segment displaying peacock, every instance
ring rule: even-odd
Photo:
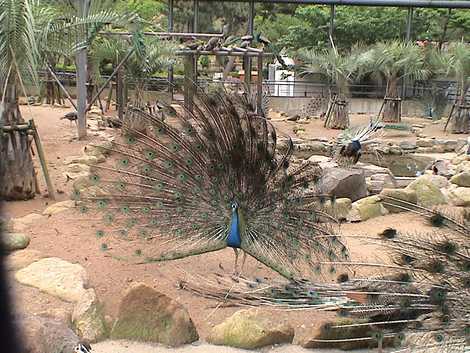
[[[348,257],[347,249],[341,241],[337,224],[325,210],[326,197],[319,195],[315,186],[321,175],[321,168],[306,162],[293,166],[289,163],[293,152],[293,142],[288,138],[281,154],[274,127],[246,101],[224,92],[207,95],[198,87],[192,112],[180,107],[176,109],[161,109],[166,118],[151,115],[140,109],[132,108],[128,112],[133,118],[122,126],[122,138],[116,140],[107,150],[111,155],[106,164],[92,167],[90,179],[91,187],[74,195],[81,212],[87,214],[91,222],[102,225],[95,233],[102,243],[101,248],[117,258],[140,263],[172,260],[219,250],[229,246],[235,251],[235,272],[239,273],[238,264],[239,250],[248,254],[285,277],[294,278],[322,272],[321,261],[340,262]]]
[[[223,278],[188,280],[182,282],[181,287],[194,293],[205,297],[219,300],[229,305],[252,306],[267,305],[271,308],[336,310],[339,315],[350,321],[347,325],[326,325],[322,329],[327,337],[339,337],[332,332],[346,328],[365,328],[366,336],[346,337],[332,340],[331,343],[365,340],[371,340],[396,347],[399,352],[465,352],[470,346],[470,226],[465,220],[445,215],[441,212],[420,207],[398,199],[386,198],[384,202],[416,213],[423,217],[434,229],[428,233],[418,234],[402,234],[393,228],[387,228],[378,237],[362,236],[365,242],[378,245],[377,251],[383,250],[388,256],[388,261],[350,261],[351,268],[362,276],[350,277],[346,272],[339,275],[337,284],[320,284],[309,281],[297,281],[280,284],[258,278],[240,280],[236,285]],[[328,343],[328,338],[321,341]]]

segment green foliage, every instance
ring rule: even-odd
[[[167,9],[167,5],[164,1],[158,0],[119,0],[116,5],[116,11],[123,13],[128,12],[132,12],[137,14],[143,19],[147,21],[153,21],[157,20],[162,15],[166,13]]]
[[[346,49],[351,47],[356,43],[373,44],[380,41],[387,41],[405,38],[407,10],[395,8],[353,7],[337,6],[334,27],[334,40],[337,47]],[[302,48],[325,48],[329,46],[328,33],[330,17],[330,8],[326,6],[311,5],[313,6],[297,6],[294,15],[282,14],[270,17],[268,22],[265,17],[257,16],[256,27],[268,32],[271,40],[286,48],[294,50]],[[412,38],[425,39],[437,41],[441,39],[443,31],[448,15],[448,11],[444,9],[414,9]],[[446,36],[445,40],[470,40],[470,12],[462,10],[453,10],[448,19]]]

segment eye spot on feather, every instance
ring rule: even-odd
[[[106,243],[102,243],[100,247],[101,251],[107,251],[109,248],[107,244]]]
[[[130,218],[127,222],[127,227],[130,229],[137,225],[138,222],[137,219],[133,218],[131,220]]]
[[[97,183],[100,181],[100,176],[97,174],[91,174],[90,177],[90,181],[96,184]]]
[[[149,223],[151,226],[157,226],[158,224],[158,223],[157,219],[154,218],[150,220]]]
[[[175,144],[171,144],[170,146],[170,150],[174,153],[178,152],[181,148],[179,144],[173,143]]]
[[[179,181],[183,183],[187,181],[188,179],[187,175],[184,173],[182,173],[177,176],[177,177]]]
[[[108,206],[108,202],[105,200],[99,200],[98,199],[97,204],[98,209],[103,209],[107,207]]]
[[[147,159],[150,160],[154,160],[156,157],[156,153],[154,151],[148,150],[144,152],[144,154]]]
[[[167,161],[164,162],[163,165],[165,169],[171,169],[173,167],[173,163],[172,162],[167,160]]]
[[[97,238],[101,238],[104,237],[105,234],[103,230],[97,230],[96,232],[96,236]]]
[[[111,224],[114,220],[115,219],[113,214],[109,214],[109,213],[105,215],[104,216],[104,220],[105,224]]]
[[[130,207],[128,206],[122,206],[121,208],[121,212],[124,214],[129,214],[130,212]]]
[[[348,281],[349,279],[349,275],[347,273],[344,273],[340,274],[337,278],[337,282],[339,283],[343,283]]]
[[[129,166],[129,159],[125,158],[121,159],[118,162],[119,166],[125,168]]]
[[[145,239],[149,237],[149,234],[147,230],[145,229],[140,229],[138,233],[138,234],[141,238],[145,238]]]
[[[134,253],[136,256],[141,256],[142,254],[142,250],[140,249],[136,249]]]
[[[141,170],[143,175],[148,175],[151,171],[152,169],[150,165],[144,165],[142,166],[142,170]]]
[[[435,334],[434,338],[436,342],[441,343],[444,341],[444,335],[440,333],[436,333],[438,334]]]
[[[75,189],[72,193],[71,198],[72,200],[76,201],[80,200],[80,195],[81,197],[80,191],[76,190]]]
[[[193,159],[191,157],[187,157],[185,160],[186,165],[188,166],[192,166],[193,164]]]
[[[136,143],[137,141],[137,139],[133,136],[131,135],[127,135],[125,138],[126,143],[131,145]]]
[[[116,185],[118,190],[123,191],[127,190],[126,189],[126,184],[123,182],[118,182]]]
[[[155,204],[156,208],[161,209],[165,208],[164,207],[164,205],[162,201],[159,201],[155,202]]]
[[[149,214],[150,212],[150,208],[146,206],[141,209],[141,210],[143,214]]]
[[[159,182],[155,185],[154,186],[154,190],[158,192],[162,191],[164,189],[165,185],[163,182]]]
[[[82,214],[86,213],[88,212],[88,208],[84,205],[81,205],[79,209]]]

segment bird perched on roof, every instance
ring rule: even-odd
[[[142,263],[172,260],[215,251],[230,247],[235,251],[235,273],[239,273],[238,258],[240,250],[284,276],[292,278],[304,273],[314,275],[321,269],[319,262],[323,260],[340,261],[348,257],[347,249],[341,242],[336,223],[322,208],[326,199],[314,189],[321,176],[321,169],[306,162],[294,167],[289,164],[294,150],[292,140],[287,138],[284,152],[279,152],[276,129],[262,115],[254,114],[253,108],[223,92],[218,92],[208,95],[196,86],[196,100],[192,113],[182,109],[164,120],[137,109],[132,110],[146,126],[138,130],[126,124],[122,128],[124,136],[122,141],[115,142],[109,150],[114,156],[107,165],[100,164],[93,167],[90,180],[99,190],[92,188],[89,193],[75,193],[80,210],[91,215],[102,214],[98,219],[103,226],[96,234],[102,241],[102,249],[117,258]]]
[[[78,115],[76,111],[72,112],[70,112],[61,117],[60,120],[62,120],[66,119],[70,121],[70,122],[74,122],[77,123]]]
[[[211,51],[215,49],[219,46],[221,42],[221,38],[219,37],[211,37],[205,45],[203,49],[206,51]]]

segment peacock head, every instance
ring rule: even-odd
[[[232,214],[233,212],[237,212],[239,207],[239,205],[237,201],[233,200],[231,203]]]

